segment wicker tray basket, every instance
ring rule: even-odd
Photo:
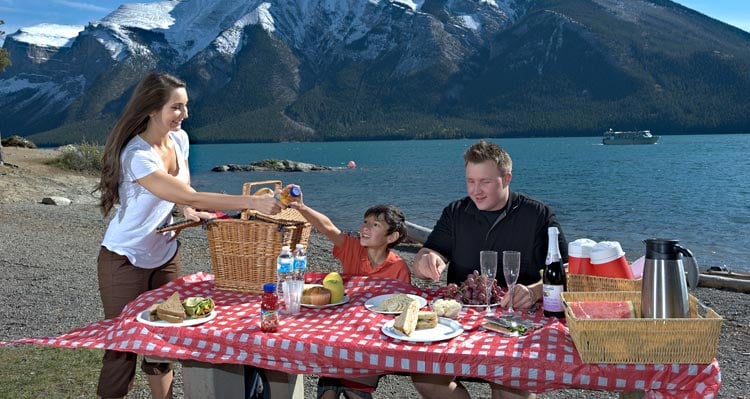
[[[276,270],[276,261],[283,245],[287,245],[293,248],[296,244],[301,243],[306,246],[311,232],[311,226],[298,211],[288,208],[275,215],[268,215],[248,210],[242,212],[241,219],[215,219],[207,223],[208,240],[215,281],[215,288],[220,289],[253,293],[263,293],[263,284],[277,281]],[[255,187],[270,184],[280,188],[281,181],[263,181],[251,183],[244,183],[243,194],[249,195]]]
[[[564,292],[562,296],[565,307],[566,321],[572,338],[583,362],[592,363],[662,364],[677,363],[706,364],[713,360],[717,351],[720,330],[723,319],[713,309],[700,305],[694,296],[689,295],[689,318],[679,319],[576,319],[567,303],[574,302],[597,301],[632,301],[636,313],[636,317],[640,317],[641,292]]]
[[[571,292],[586,292],[609,291],[641,291],[642,287],[642,279],[637,279],[609,278],[590,275],[578,274],[567,274],[567,290]]]

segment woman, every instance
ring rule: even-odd
[[[204,210],[231,210],[254,209],[267,214],[276,214],[282,209],[273,195],[248,196],[198,192],[191,187],[188,164],[188,137],[180,125],[188,116],[186,83],[165,73],[150,73],[137,86],[121,117],[108,137],[104,150],[101,179],[96,188],[101,194],[99,207],[106,218],[116,203],[120,204],[106,230],[98,258],[98,275],[100,292],[106,319],[118,316],[126,304],[144,292],[158,287],[182,275],[178,241],[174,240],[174,232],[158,234],[154,231],[157,227],[172,221],[172,211],[175,205],[187,219],[196,220],[212,218],[215,214]],[[97,393],[101,398],[118,398],[126,395],[134,378],[137,354],[107,350],[104,356]],[[150,363],[144,359],[142,369],[148,376],[153,398],[171,398],[172,375],[171,363]]]

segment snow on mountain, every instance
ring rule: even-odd
[[[63,90],[59,84],[49,81],[33,82],[28,79],[16,77],[0,81],[0,106],[8,106],[9,112],[19,112],[25,107],[30,104],[42,104],[34,117],[55,112],[55,108],[60,107],[61,104],[68,105],[76,98],[67,90]],[[76,75],[66,79],[66,83],[77,89],[76,93],[82,92],[85,84],[85,79],[81,76]],[[21,101],[14,100],[8,95],[22,90],[33,93],[30,97],[26,98]],[[3,101],[4,97],[8,99],[7,103]]]
[[[392,0],[393,3],[399,3],[407,6],[411,8],[412,10],[416,11],[420,10],[424,2],[424,0],[415,0],[417,1],[409,0]]]
[[[61,25],[55,24],[43,23],[37,25],[21,28],[11,36],[17,41],[44,47],[70,47],[74,40],[80,32],[84,30],[84,26]]]
[[[425,0],[231,0],[169,0],[152,3],[125,3],[100,21],[94,21],[84,32],[84,27],[44,24],[22,29],[11,36],[18,41],[40,46],[59,47],[70,46],[73,40],[81,31],[94,37],[107,49],[115,60],[121,60],[129,54],[145,54],[151,51],[133,36],[133,30],[150,31],[163,34],[166,41],[178,54],[177,63],[185,62],[212,45],[221,53],[232,56],[241,48],[240,38],[242,29],[249,25],[257,25],[284,38],[294,47],[303,50],[310,37],[307,28],[315,24],[319,18],[326,18],[329,30],[323,34],[328,39],[350,44],[372,33],[369,28],[378,20],[371,13],[373,9],[385,7],[388,3],[401,5],[419,14]],[[498,9],[511,20],[515,17],[515,10],[508,4],[514,0],[448,0],[447,9],[465,9],[465,4],[483,5]],[[481,30],[482,24],[478,15],[455,12],[462,26],[471,30]],[[286,21],[283,32],[278,30],[278,18]]]
[[[103,111],[96,101],[89,101],[85,95],[92,86],[103,92],[116,92],[122,88],[97,78],[111,72],[113,66],[128,65],[117,72],[129,79],[126,69],[183,68],[186,76],[194,72],[200,82],[212,87],[231,80],[237,56],[243,49],[245,39],[252,37],[256,47],[258,37],[250,35],[248,27],[259,27],[271,36],[281,52],[289,51],[290,59],[268,60],[290,68],[284,78],[295,81],[300,79],[296,61],[313,73],[325,76],[331,64],[361,63],[388,55],[392,76],[407,77],[429,69],[453,72],[494,34],[515,19],[518,0],[443,0],[443,12],[438,16],[421,10],[426,0],[165,0],[151,3],[125,3],[100,20],[90,22],[86,27],[45,24],[22,29],[10,35],[15,75],[0,77],[0,108],[7,109],[18,115],[36,106],[57,109],[48,113],[62,116],[74,101],[80,101],[75,112],[96,114]],[[30,131],[47,129],[55,123],[30,121],[20,117],[12,121]],[[273,90],[285,89],[284,84],[274,84]],[[293,93],[283,98],[296,98]]]

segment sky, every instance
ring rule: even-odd
[[[118,0],[0,0],[0,17],[5,23],[0,26],[0,30],[9,33],[15,32],[18,28],[35,25],[41,23],[50,23],[68,25],[79,25],[84,26],[89,22],[101,19],[116,9],[119,5],[129,2],[155,2],[146,0],[136,1]],[[711,17],[750,32],[750,0],[677,0],[677,2]]]

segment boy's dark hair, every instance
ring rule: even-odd
[[[397,207],[390,205],[381,205],[383,204],[373,206],[366,210],[364,217],[373,216],[377,219],[385,221],[388,225],[388,234],[395,232],[399,232],[399,237],[392,243],[388,244],[387,248],[392,248],[401,242],[406,238],[407,232],[404,213]]]

